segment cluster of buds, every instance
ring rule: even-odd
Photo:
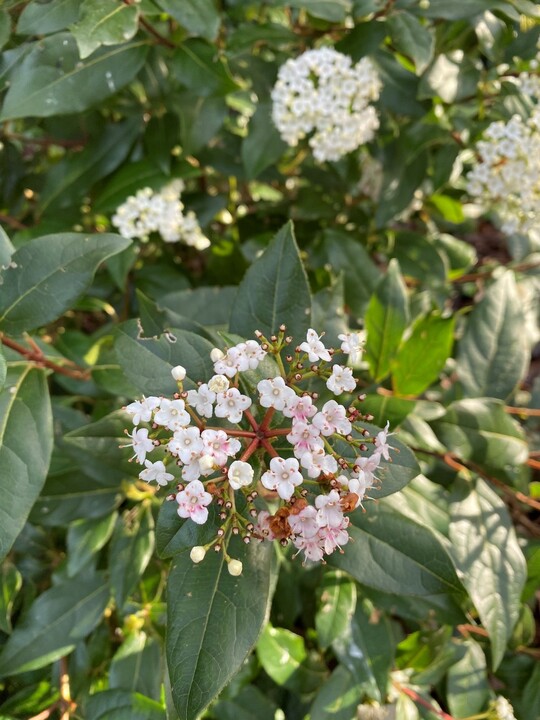
[[[340,350],[328,349],[314,329],[308,330],[305,341],[294,347],[283,325],[277,334],[267,338],[257,331],[257,340],[247,340],[223,351],[215,347],[211,354],[215,375],[195,389],[184,390],[185,369],[178,366],[171,371],[179,389],[173,398],[147,397],[129,404],[125,409],[132,417],[134,428],[129,435],[134,457],[144,467],[139,478],[164,486],[176,480],[178,490],[168,497],[176,502],[179,516],[200,525],[207,523],[211,504],[216,505],[218,524],[215,537],[205,546],[194,546],[190,559],[200,563],[210,547],[225,553],[230,574],[241,574],[241,562],[228,558],[227,545],[231,535],[240,535],[244,542],[277,540],[284,546],[291,542],[307,560],[318,561],[348,543],[349,513],[359,507],[377,480],[376,473],[383,459],[389,462],[388,425],[373,437],[361,423],[374,419],[361,413],[357,406],[365,397],[355,394],[357,383],[349,366],[334,361],[338,353],[356,366],[362,354],[362,335],[355,332],[340,335]],[[160,448],[163,459],[151,461],[146,455]],[[331,396],[346,396],[344,405]]]
[[[129,239],[137,238],[146,242],[151,233],[158,233],[166,243],[175,243],[180,242],[199,250],[206,249],[211,243],[203,234],[196,216],[192,211],[184,212],[185,208],[180,198],[184,188],[183,180],[176,179],[157,192],[148,187],[140,189],[134,196],[129,196],[124,203],[119,206],[112,218],[113,225],[118,228],[121,235]]]

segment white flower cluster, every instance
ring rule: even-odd
[[[501,221],[502,230],[506,233],[525,233],[540,229],[540,106],[535,106],[528,121],[515,114],[508,122],[498,121],[491,124],[484,133],[484,139],[478,142],[476,148],[479,159],[467,177],[467,187],[469,194],[495,210]]]
[[[310,133],[309,144],[313,150],[314,157],[319,161],[334,161],[372,139],[379,125],[377,114],[370,102],[378,99],[381,87],[380,79],[369,58],[363,58],[354,66],[351,58],[327,46],[307,51],[295,59],[290,59],[279,69],[278,78],[271,95],[273,103],[272,118],[284,141],[293,146]]]
[[[126,201],[118,207],[112,218],[113,225],[118,228],[120,234],[127,238],[136,238],[146,241],[151,233],[158,232],[166,243],[180,242],[186,245],[194,247],[198,250],[202,250],[210,246],[210,241],[203,234],[195,214],[191,211],[184,213],[184,205],[180,199],[185,184],[178,178],[157,192],[148,187],[141,189],[133,196],[128,197]]]
[[[536,57],[529,64],[529,71],[527,71],[520,73],[517,79],[517,84],[521,92],[525,95],[537,100],[540,100],[540,75],[539,71],[540,63],[540,51]]]
[[[202,560],[209,545],[224,551],[230,534],[241,534],[248,543],[251,537],[292,543],[310,560],[319,560],[347,543],[349,519],[346,514],[359,506],[376,480],[375,474],[382,460],[389,461],[388,425],[373,438],[357,422],[372,418],[361,414],[355,406],[360,398],[351,398],[346,406],[331,398],[317,408],[318,393],[302,391],[299,386],[304,380],[318,377],[332,394],[353,393],[357,385],[350,368],[333,361],[334,350],[326,347],[315,330],[309,329],[305,340],[286,358],[290,370],[286,370],[280,354],[292,340],[281,326],[279,335],[239,343],[223,352],[215,347],[211,354],[215,375],[193,390],[183,391],[184,369],[180,365],[171,371],[180,389],[173,399],[151,396],[131,403],[125,409],[132,417],[134,428],[130,435],[134,458],[146,467],[140,472],[140,479],[165,485],[176,478],[166,467],[179,467],[182,481],[172,499],[176,501],[178,515],[200,525],[206,523],[209,516],[208,506],[214,501],[218,504],[223,524],[210,544],[193,548],[191,556],[195,563]],[[255,370],[268,354],[276,357],[275,374],[259,380],[250,397],[239,390],[240,373]],[[249,459],[260,450],[265,456],[265,469],[260,478],[260,488],[267,498],[280,504],[275,513],[256,508],[253,502],[257,495],[254,470]],[[362,340],[359,332],[340,335],[341,352],[357,363],[362,351]],[[241,491],[246,497],[248,518],[236,512],[234,491]],[[150,461],[146,455],[159,447],[166,452],[164,459]],[[314,503],[308,503],[306,485],[314,486]],[[348,448],[346,458],[335,449],[336,442]],[[207,422],[214,417],[229,422],[211,426]],[[363,455],[368,446],[369,442],[375,447],[371,455]],[[279,452],[273,445],[280,439]]]
[[[490,705],[490,710],[487,716],[490,720],[516,720],[513,708],[509,701],[502,696],[497,696],[496,700],[492,701]]]

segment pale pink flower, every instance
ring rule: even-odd
[[[322,435],[329,436],[335,433],[347,435],[351,432],[352,426],[350,422],[346,417],[346,411],[345,407],[339,404],[334,400],[330,400],[324,404],[322,410],[315,415],[313,419],[313,424],[320,429]]]
[[[207,506],[211,503],[212,499],[211,494],[205,491],[202,483],[198,480],[194,480],[188,484],[184,490],[179,492],[176,496],[176,501],[178,504],[177,514],[182,518],[189,518],[198,524],[204,524],[208,518],[208,511]]]
[[[351,368],[344,367],[337,364],[333,366],[332,374],[328,379],[326,383],[327,387],[336,395],[340,395],[344,392],[353,392],[356,386],[356,382],[353,377]]]
[[[262,380],[258,383],[257,388],[260,394],[260,404],[266,408],[272,407],[279,411],[282,411],[295,394],[293,390],[285,384],[285,380],[279,376],[275,378]]]
[[[321,474],[333,474],[337,472],[338,467],[337,462],[333,456],[325,453],[323,448],[318,448],[311,452],[305,452],[302,456],[300,461],[303,468],[305,468],[309,477],[316,478]]]
[[[294,458],[284,459],[280,457],[273,457],[270,462],[270,469],[263,474],[261,478],[262,485],[270,490],[276,490],[281,498],[288,501],[292,497],[295,487],[302,483],[303,478],[299,470],[299,465],[298,460]]]
[[[286,437],[288,441],[294,446],[294,453],[297,458],[301,458],[305,452],[313,452],[324,447],[324,443],[320,436],[320,430],[313,425],[302,422],[294,422],[291,431]]]
[[[174,432],[173,437],[169,442],[167,447],[169,451],[180,459],[182,463],[187,464],[199,456],[203,449],[203,442],[201,438],[200,431],[197,427],[183,428]]]
[[[215,458],[217,466],[222,467],[226,465],[228,457],[232,457],[236,455],[241,448],[241,443],[235,438],[229,438],[225,432],[220,430],[204,430],[201,434],[204,444],[204,452]]]
[[[283,415],[297,421],[305,422],[317,412],[317,409],[310,396],[299,396],[294,394],[287,402],[283,410]]]
[[[389,451],[394,448],[388,444],[387,440],[388,436],[392,434],[388,432],[389,428],[389,420],[386,424],[385,428],[378,433],[375,439],[375,445],[376,449],[375,453],[381,455],[385,460],[389,461],[390,459]]]
[[[267,511],[260,511],[257,518],[257,522],[254,529],[254,533],[262,536],[268,540],[274,540],[275,538],[274,534],[271,529],[269,523],[270,513]]]
[[[294,534],[301,535],[305,538],[312,538],[316,536],[320,527],[317,510],[313,506],[309,505],[301,510],[299,514],[289,516],[288,519],[289,524]]]
[[[343,545],[347,544],[350,539],[346,529],[349,525],[349,517],[343,517],[342,522],[339,526],[335,527],[328,525],[322,528],[319,532],[319,536],[323,543],[324,553],[328,555],[335,551],[336,548],[341,549]]]
[[[341,525],[344,516],[341,508],[339,492],[334,489],[327,495],[318,495],[315,499],[315,505],[318,511],[317,516],[318,522],[320,527],[330,526],[337,527]]]
[[[324,555],[323,544],[324,540],[319,537],[319,533],[316,536],[307,538],[302,535],[295,536],[292,542],[297,549],[304,552],[305,559],[315,562],[318,562],[322,560]]]
[[[299,349],[309,354],[308,355],[309,361],[313,363],[319,360],[331,361],[331,356],[328,350],[326,349],[319,336],[314,329],[309,329],[307,332],[307,336],[306,341],[299,345]]]

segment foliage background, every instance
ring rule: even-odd
[[[474,160],[474,142],[491,121],[528,111],[515,77],[537,55],[540,9],[528,0],[310,0],[254,3],[249,0],[125,0],[7,0],[0,10],[1,166],[0,219],[0,550],[0,712],[1,718],[193,719],[211,703],[205,716],[219,720],[275,717],[353,720],[368,705],[393,705],[399,719],[484,716],[495,693],[509,697],[520,720],[540,718],[540,680],[537,590],[540,576],[539,485],[538,277],[540,243],[535,235],[502,237],[491,214],[469,201],[463,175]],[[249,338],[254,329],[275,330],[275,317],[300,338],[308,326],[325,329],[330,343],[344,330],[365,326],[368,332],[363,377],[366,409],[379,427],[389,419],[401,451],[387,469],[379,500],[353,516],[355,543],[328,565],[308,567],[262,546],[241,549],[246,570],[240,579],[228,577],[218,556],[205,560],[198,575],[187,558],[190,539],[171,506],[144,484],[118,447],[127,419],[118,408],[143,393],[172,393],[171,367],[181,362],[193,382],[209,375],[209,348],[226,343],[230,332]],[[378,109],[382,124],[374,142],[335,163],[316,164],[306,147],[287,148],[270,120],[270,92],[281,63],[322,42],[356,59],[370,55],[384,83]],[[160,188],[174,177],[186,181],[184,201],[213,243],[204,253],[151,239],[142,245],[116,236],[109,220],[119,204],[141,187]],[[364,174],[373,159],[381,170],[369,179]]]

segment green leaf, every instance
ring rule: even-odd
[[[0,343],[0,392],[3,388],[6,380],[7,372],[7,365],[2,348],[2,346]]]
[[[465,333],[459,344],[457,360],[457,372],[466,396],[475,397],[486,396],[505,399],[513,393],[525,374],[529,361],[530,351],[521,299],[518,293],[513,273],[507,272],[490,286],[482,299],[475,307],[468,317]]]
[[[540,665],[537,661],[534,666],[532,673],[525,686],[523,691],[522,704],[522,720],[537,720],[540,707]]]
[[[31,0],[23,9],[19,17],[16,30],[18,35],[47,35],[64,29],[77,20],[80,8],[80,0],[59,0],[44,3],[39,0]]]
[[[225,61],[219,54],[215,46],[202,40],[193,39],[185,42],[177,49],[168,64],[178,80],[186,87],[203,97],[213,95],[224,96],[239,89],[231,74]]]
[[[454,103],[476,94],[480,74],[478,69],[473,62],[461,49],[447,54],[440,54],[421,79],[418,96],[420,99],[434,97],[438,97],[446,103]]]
[[[520,613],[520,598],[526,579],[526,562],[518,542],[511,519],[504,503],[483,480],[478,479],[474,485],[463,484],[456,492],[456,496],[451,505],[450,539],[453,555],[462,580],[479,614],[481,620],[490,637],[492,652],[492,666],[495,670],[501,662],[507,644]]]
[[[503,469],[508,465],[514,466],[526,462],[528,455],[528,447],[520,427],[505,411],[503,402],[489,398],[483,399],[466,399],[452,403],[443,417],[431,423],[434,430],[440,441],[450,450],[464,460],[473,460],[485,468],[494,468]]]
[[[381,275],[378,269],[361,243],[348,233],[339,230],[325,229],[322,235],[322,241],[324,252],[327,256],[327,261],[334,272],[343,272],[344,276],[345,296],[346,303],[350,308],[355,317],[359,318],[363,316],[367,305]]]
[[[30,511],[44,484],[48,469],[52,450],[52,416],[45,372],[28,365],[16,366],[8,370],[4,389],[0,393],[0,492],[2,499],[0,506],[0,560],[5,557],[24,525]]]
[[[447,698],[450,711],[454,718],[465,718],[480,712],[486,706],[490,696],[490,689],[487,675],[486,658],[480,645],[470,638],[462,643],[466,650],[464,657],[449,668],[447,678]]]
[[[12,632],[11,615],[15,598],[22,586],[23,582],[22,576],[14,565],[9,562],[4,562],[0,567],[0,630],[4,633],[9,634]]]
[[[435,47],[435,39],[431,30],[420,22],[417,18],[406,12],[392,13],[388,19],[388,24],[391,36],[398,50],[411,57],[415,64],[417,76],[422,74],[432,60]]]
[[[511,9],[510,3],[499,0],[452,0],[451,4],[444,0],[430,0],[430,5],[426,8],[421,8],[419,12],[423,17],[431,17],[449,20],[456,20],[472,18],[487,11],[506,10]],[[519,16],[513,19],[519,19]]]
[[[0,302],[0,326],[6,333],[19,334],[55,320],[67,310],[90,283],[99,264],[130,245],[131,241],[114,234],[105,234],[90,236],[72,232],[35,238],[18,249],[13,256],[14,266],[5,271]],[[47,302],[43,302],[43,297],[47,297]]]
[[[195,720],[236,673],[255,644],[267,616],[272,586],[272,566],[274,551],[271,543],[233,544],[229,549],[230,555],[243,563],[243,574],[235,578],[229,574],[223,554],[210,551],[201,564],[196,565],[190,560],[188,548],[176,556],[171,567],[168,584],[168,615],[167,658],[174,702],[181,720]]]
[[[249,269],[240,284],[232,312],[230,328],[232,332],[247,338],[251,337],[255,330],[260,330],[266,337],[278,332],[279,327],[283,322],[287,327],[287,331],[297,343],[301,342],[310,326],[311,310],[311,298],[306,273],[300,258],[292,223],[288,223],[274,237],[261,257],[257,259]]]
[[[77,23],[70,28],[77,42],[81,59],[83,60],[93,53],[97,48],[103,45],[115,45],[123,43],[133,38],[138,29],[139,9],[137,5],[124,3],[120,0],[83,0],[80,11],[80,18]]]
[[[161,704],[138,693],[121,690],[108,690],[92,694],[85,704],[85,720],[166,720],[167,716]]]
[[[8,236],[0,225],[0,271],[9,267],[13,253],[16,251]],[[2,276],[0,272],[0,285],[3,283]]]
[[[67,570],[68,576],[72,577],[82,570],[89,561],[108,541],[112,533],[116,519],[116,515],[112,514],[102,518],[86,520],[79,520],[70,525],[67,535]]]
[[[438,379],[440,373],[451,354],[454,337],[455,317],[443,318],[435,313],[421,318],[415,323],[411,336],[402,344],[392,363],[392,383],[395,392],[400,395],[419,395]]]
[[[209,519],[204,525],[200,526],[192,522],[187,522],[178,516],[176,503],[172,502],[166,502],[161,505],[158,517],[156,529],[156,546],[159,557],[166,559],[171,557],[196,545],[207,545],[215,536],[216,530],[219,525],[218,514],[215,505],[209,506]]]
[[[109,669],[109,688],[114,689],[119,689],[135,691],[145,696],[156,700],[160,699],[162,675],[161,669],[161,650],[160,643],[155,639],[149,636],[144,632],[138,632],[128,636],[114,656]]]
[[[351,720],[357,716],[357,708],[364,693],[362,687],[355,683],[353,676],[343,665],[338,665],[327,680],[322,685],[310,709],[310,720]]]
[[[158,5],[181,25],[191,34],[196,36],[200,36],[212,41],[216,39],[219,29],[221,20],[219,12],[216,6],[215,0],[182,0],[181,4],[173,0],[158,0]]]
[[[210,355],[213,345],[207,340],[189,331],[171,328],[169,337],[174,337],[173,341],[164,336],[157,339],[140,339],[137,321],[129,321],[118,328],[117,333],[116,351],[120,365],[129,380],[145,394],[171,394],[177,391],[177,386],[171,375],[171,368],[180,364],[186,368],[188,377],[193,383],[209,379],[214,373]]]
[[[268,167],[275,164],[284,153],[287,147],[286,143],[282,140],[272,120],[270,102],[260,102],[250,122],[248,128],[248,135],[243,139],[241,152],[243,164],[246,172],[247,179],[254,179]]]
[[[389,372],[392,359],[401,341],[402,336],[408,322],[408,299],[405,286],[401,276],[398,262],[393,259],[389,263],[387,275],[380,282],[370,300],[365,318],[365,324],[367,332],[366,347],[366,358],[370,367],[371,374],[376,382],[380,382]]]
[[[98,50],[90,59],[80,60],[75,40],[70,33],[53,36],[37,43],[17,67],[10,80],[10,85],[0,116],[0,121],[28,117],[43,117],[79,113],[115,94],[133,79],[143,64],[148,50],[148,44],[146,40]]]
[[[89,578],[85,572],[77,577],[52,587],[40,595],[34,602],[27,613],[9,638],[0,655],[0,678],[45,666],[71,652],[78,641],[84,638],[94,629],[101,619],[109,598],[108,586],[103,575],[99,574]]]
[[[150,560],[154,549],[154,523],[150,506],[140,503],[135,509],[124,512],[118,519],[112,537],[109,550],[109,566],[111,574],[111,584],[114,598],[119,610],[122,609],[128,597],[134,590]]]
[[[4,9],[0,9],[0,49],[5,45],[9,38],[11,33],[11,21],[9,13]]]
[[[327,562],[348,572],[361,584],[389,593],[418,596],[462,594],[463,590],[455,572],[452,561],[446,549],[431,530],[405,517],[382,502],[377,505],[370,503],[365,513],[356,511],[351,515],[351,525],[349,530],[353,543],[348,543],[344,554],[333,553]]]
[[[314,658],[310,657],[303,637],[286,629],[273,627],[268,622],[257,644],[257,656],[266,673],[279,685],[285,687],[294,692],[309,694],[315,691],[320,684],[324,676],[325,666]]]
[[[356,606],[356,584],[342,572],[338,571],[329,571],[324,574],[322,582],[317,589],[318,603],[318,608],[315,618],[315,624],[319,646],[323,649],[328,648],[333,642],[346,632],[349,625]]]
[[[265,694],[252,685],[247,685],[231,700],[228,699],[220,700],[213,710],[215,717],[221,720],[275,720],[275,714],[278,709],[277,706],[267,694]]]
[[[338,23],[344,21],[352,6],[351,0],[288,0],[288,6],[305,10],[314,17],[331,22]]]

